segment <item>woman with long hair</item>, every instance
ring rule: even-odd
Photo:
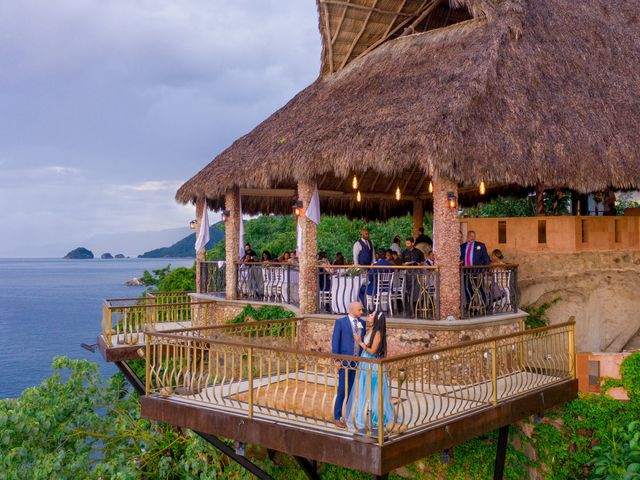
[[[382,388],[383,404],[383,424],[387,426],[396,425],[399,420],[394,414],[388,380],[386,375],[382,370],[382,365],[364,361],[358,362],[356,385],[351,390],[347,404],[347,425],[361,433],[377,433],[379,418],[379,402],[380,388]],[[386,326],[386,317],[384,313],[376,310],[367,316],[367,333],[362,341],[358,335],[354,333],[354,339],[361,349],[361,357],[366,359],[385,358],[387,351]]]

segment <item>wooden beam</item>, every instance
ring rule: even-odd
[[[359,40],[365,31],[370,18],[378,2],[378,0],[374,0],[374,2],[372,6],[372,10],[369,11],[361,29],[360,30],[350,46],[348,51],[341,64],[338,70],[341,70],[347,64],[352,53]]]
[[[414,18],[414,14],[412,16],[404,20],[396,27],[390,32],[389,32],[383,37],[379,40],[375,42],[359,55],[359,57],[363,56],[379,46],[386,41],[392,36],[396,33]],[[426,5],[429,0],[424,0],[420,8],[416,11],[419,12]]]
[[[239,190],[241,196],[266,197],[294,197],[298,192],[294,189],[257,189],[243,188]]]
[[[328,9],[326,3],[323,6],[325,21],[326,39],[325,44],[328,51],[328,61],[330,73],[334,73],[333,56],[333,45],[331,39],[331,34],[329,20],[329,16]]]
[[[341,16],[335,31],[331,38],[331,45],[333,46],[340,32],[343,22],[345,18],[348,7],[348,5],[345,5]]]
[[[374,6],[370,7],[365,6],[347,2],[348,1],[334,0],[321,0],[321,3],[326,4],[330,4],[344,6],[350,8],[362,10],[369,11],[386,15],[394,15],[397,19],[397,16],[412,17],[412,14],[405,14],[393,11],[381,9]],[[403,1],[406,3],[406,0]]]
[[[430,15],[440,2],[440,0],[432,0],[432,2],[418,17],[414,22],[412,22],[410,26],[406,28],[404,32],[400,36],[400,37],[414,33],[416,27]]]

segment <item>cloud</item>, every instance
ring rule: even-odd
[[[193,208],[175,204],[174,191],[234,140],[247,132],[315,79],[319,71],[320,43],[315,2],[308,0],[138,0],[56,0],[23,0],[0,4],[0,156],[0,255],[27,255],[44,243],[37,232],[45,228],[48,237],[67,242],[96,233],[163,228],[184,225],[193,217]]]

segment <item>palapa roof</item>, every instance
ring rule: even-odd
[[[178,190],[176,200],[185,203],[205,196],[212,208],[222,208],[224,192],[233,187],[241,188],[245,213],[290,212],[297,181],[318,181],[323,213],[343,213],[356,210],[365,215],[381,218],[410,210],[412,198],[430,199],[425,187],[434,173],[449,177],[462,186],[461,198],[477,197],[477,186],[482,180],[495,192],[542,185],[588,192],[607,188],[628,189],[640,187],[640,17],[636,0],[455,0],[453,7],[467,8],[474,18],[445,27],[402,36],[403,30],[368,51],[381,37],[379,24],[371,36],[359,33],[375,15],[356,24],[345,21],[339,26],[340,11],[329,7],[347,3],[373,5],[365,0],[318,0],[323,38],[323,67],[319,78],[245,136],[241,137]],[[380,0],[376,8],[386,11],[418,4],[414,21],[424,12],[423,2]],[[357,206],[349,178],[358,175],[364,200]],[[329,62],[327,39],[335,38],[354,48],[337,48],[334,42],[333,60]],[[404,200],[393,201],[393,192],[400,186]],[[387,28],[395,26],[399,19],[388,19]],[[272,189],[272,196],[266,197],[264,189]]]

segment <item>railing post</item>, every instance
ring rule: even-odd
[[[497,385],[497,342],[493,340],[492,345],[491,353],[492,363],[492,391],[493,395],[492,402],[494,406],[497,405],[498,396]]]
[[[519,361],[520,371],[524,371],[524,350],[525,352],[524,345],[524,335],[520,335],[519,340]],[[524,320],[521,317],[518,321],[519,325],[519,330],[521,333],[525,331],[526,327]]]
[[[253,397],[253,360],[252,356],[253,352],[253,348],[249,346],[248,351],[247,365],[248,371],[248,418],[251,419],[253,418],[253,402],[254,404]]]
[[[151,338],[149,334],[145,332],[145,342],[146,346],[145,357],[145,395],[149,395],[151,383],[150,374],[151,369],[150,368],[150,356],[151,344],[150,342]]]
[[[569,361],[569,374],[571,378],[576,378],[576,371],[575,364],[576,360],[575,347],[575,323],[571,323],[568,328],[568,339]]]
[[[385,428],[384,416],[383,382],[384,379],[383,374],[384,376],[383,365],[381,361],[377,364],[378,370],[378,379],[377,383],[378,391],[378,442],[381,447],[384,442],[384,426]]]

